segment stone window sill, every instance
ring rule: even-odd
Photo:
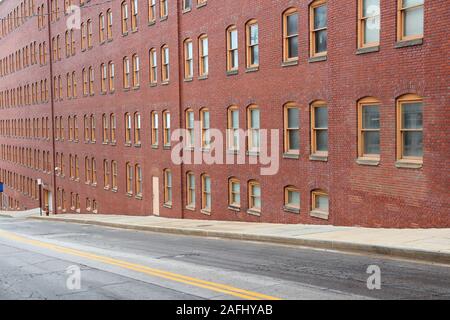
[[[400,48],[414,46],[418,45],[422,45],[423,43],[423,38],[418,38],[420,39],[405,40],[397,41],[395,45],[395,48]]]
[[[255,66],[253,67],[247,67],[245,72],[248,73],[256,72],[259,71],[259,66]]]
[[[201,3],[196,6],[197,8],[198,9],[206,6],[207,5],[207,1],[206,1],[202,3]]]
[[[291,207],[285,205],[284,207],[283,205],[283,210],[286,212],[298,214],[300,214],[300,210],[299,208],[295,208]]]
[[[316,210],[312,210],[310,213],[310,216],[313,217],[325,220],[328,220],[329,216],[329,214],[325,212]]]
[[[327,162],[328,160],[328,154],[314,154],[310,155],[309,159],[313,161],[320,161]]]
[[[261,211],[252,209],[248,209],[247,212],[248,214],[256,216],[261,216]]]
[[[240,207],[234,206],[230,206],[232,205],[228,206],[228,209],[232,211],[239,212],[241,211]]]
[[[402,160],[401,160],[397,160],[399,161],[396,161],[395,165],[397,168],[416,169],[421,169],[423,166],[423,162],[421,161]]]
[[[211,211],[209,210],[202,209],[201,212],[202,213],[206,215],[210,215],[209,216],[211,215]]]
[[[378,45],[377,46],[365,47],[359,48],[356,52],[357,55],[365,54],[375,52],[379,52],[380,48]]]
[[[323,61],[327,61],[327,55],[323,55],[321,56],[317,56],[309,58],[308,61],[310,63],[320,62]]]
[[[185,209],[191,211],[195,211],[195,207],[193,206],[186,206]]]
[[[170,209],[172,209],[172,203],[165,203],[164,202],[163,207]]]
[[[228,70],[226,73],[227,76],[231,76],[238,75],[239,71],[238,73],[238,70]]]
[[[361,157],[356,160],[357,164],[361,165],[374,166],[378,166],[380,163],[380,158],[373,158]]]
[[[208,79],[208,75],[202,75],[198,77],[198,80],[204,80]]]
[[[284,153],[283,156],[284,159],[299,159],[300,157],[300,155],[299,154],[291,153]]]
[[[281,65],[282,67],[286,67],[295,66],[299,64],[299,63],[298,59],[294,59],[296,60],[283,61]]]

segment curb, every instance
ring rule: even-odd
[[[423,250],[402,248],[356,243],[352,243],[343,241],[323,240],[307,239],[277,236],[237,233],[231,232],[213,231],[191,228],[182,228],[136,225],[77,219],[59,218],[32,216],[26,219],[42,220],[93,225],[131,230],[155,232],[160,233],[176,234],[192,236],[211,237],[226,239],[253,241],[280,244],[301,246],[322,249],[328,249],[346,252],[361,253],[366,254],[368,253],[389,256],[395,258],[402,258],[450,265],[450,254]]]

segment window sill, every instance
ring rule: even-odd
[[[416,169],[420,169],[423,167],[423,163],[422,161],[404,160],[400,160],[396,161],[395,165],[397,168]]]
[[[321,62],[322,61],[327,61],[327,55],[322,55],[320,56],[310,57],[308,60],[309,63]]]
[[[284,211],[290,213],[300,214],[300,210],[299,208],[295,208],[284,205],[283,208]]]
[[[127,143],[124,143],[124,146],[127,147],[131,147],[132,146],[131,142]]]
[[[157,83],[151,83],[150,82],[149,87],[156,87],[157,85]]]
[[[186,206],[185,209],[191,211],[195,211],[195,207],[193,206]]]
[[[169,145],[164,145],[163,148],[165,150],[171,150],[171,146]]]
[[[165,16],[160,18],[160,22],[162,22],[168,20],[168,15]]]
[[[135,143],[134,146],[136,148],[141,148],[142,147],[141,143]]]
[[[169,85],[169,81],[167,80],[168,81],[164,81],[160,84],[165,86]]]
[[[261,211],[252,209],[248,209],[247,212],[248,214],[256,216],[261,216]]]
[[[112,188],[111,191],[115,193],[119,192],[118,191],[118,189],[116,188]]]
[[[247,151],[246,154],[248,156],[253,156],[257,157],[261,154],[260,153],[259,151]]]
[[[300,155],[299,154],[289,153],[284,153],[283,156],[284,159],[299,159],[300,157]]]
[[[193,80],[193,78],[191,77],[190,78],[186,78],[185,77],[184,82],[192,82]]]
[[[208,79],[208,75],[202,75],[198,77],[198,80],[204,80]]]
[[[247,67],[245,71],[246,73],[250,73],[259,71],[259,66],[255,66],[253,67]]]
[[[419,39],[405,40],[401,40],[396,42],[395,47],[396,48],[400,48],[412,46],[421,45],[423,44],[423,38],[417,38]]]
[[[230,205],[229,204],[228,209],[235,212],[239,212],[241,211],[240,207]]]
[[[135,198],[137,200],[143,200],[143,196],[141,195],[136,195]]]
[[[313,161],[320,161],[327,162],[328,160],[328,154],[314,154],[310,155],[309,159]]]
[[[226,73],[227,76],[231,76],[238,75],[239,71],[238,73],[238,70],[228,70]]]
[[[149,21],[148,24],[148,26],[152,26],[156,24],[156,22],[154,19],[153,21]]]
[[[232,155],[238,155],[240,154],[240,150],[228,149],[227,149],[226,153]]]
[[[294,59],[296,60],[283,61],[281,65],[283,67],[297,66],[299,63],[298,59]]]
[[[375,52],[379,52],[380,48],[380,46],[378,45],[376,46],[366,47],[362,47],[357,50],[356,53],[358,55],[370,53]]]
[[[157,149],[160,147],[157,145],[152,145],[151,148],[153,149]]]
[[[131,89],[135,90],[139,90],[140,88],[140,87],[138,84],[137,86],[133,86],[133,88]]]
[[[377,157],[372,158],[366,157],[361,157],[356,159],[357,164],[361,165],[374,166],[378,166],[380,163],[380,158],[375,158]]]
[[[133,196],[133,194],[131,193],[126,193],[126,196],[130,198],[134,197]]]
[[[206,215],[211,216],[211,211],[209,210],[202,209],[201,212],[202,213]]]
[[[207,3],[205,0],[205,2],[198,4],[197,4],[196,8],[197,6],[197,9],[204,7],[208,4]]]
[[[315,210],[311,210],[313,211],[310,211],[310,216],[313,217],[325,220],[328,220],[330,214],[322,211]]]
[[[130,91],[130,87],[126,88],[123,88],[123,91],[126,92]]]
[[[165,203],[164,202],[163,207],[168,209],[172,209],[172,204],[170,203]]]

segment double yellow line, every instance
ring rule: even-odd
[[[120,267],[126,269],[135,271],[152,276],[174,281],[225,294],[243,299],[254,300],[280,300],[279,298],[222,284],[199,279],[152,268],[142,265],[132,263],[125,261],[103,256],[96,255],[91,253],[60,246],[49,243],[23,237],[13,233],[0,230],[0,237],[11,240],[43,248],[62,253],[89,259],[103,263]]]

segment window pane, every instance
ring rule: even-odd
[[[422,129],[422,124],[423,126],[422,119],[423,115],[422,114],[422,103],[405,103],[403,104],[402,105],[402,125],[403,129]]]
[[[300,193],[296,191],[288,191],[288,204],[294,205],[296,206],[300,206]]]
[[[424,0],[403,0],[403,7],[408,7],[416,5],[423,4],[424,2]]]
[[[364,33],[364,44],[368,43],[379,42],[380,37],[380,21],[379,16],[377,17],[367,19],[365,24],[364,27],[365,28]]]
[[[287,17],[287,36],[292,36],[290,35],[298,34],[298,14],[293,14],[288,16]]]
[[[232,113],[232,128],[237,129],[239,128],[239,112],[237,110],[233,110]]]
[[[315,197],[315,208],[325,212],[328,212],[329,207],[328,198],[327,196],[325,196],[319,195]]]
[[[288,52],[288,57],[290,58],[297,57],[298,55],[298,38],[299,37],[296,36],[288,38],[288,47],[289,45]]]
[[[289,133],[289,149],[294,150],[298,150],[299,148],[299,135],[298,130],[290,130]]]
[[[203,128],[210,128],[210,116],[209,112],[205,111],[204,113],[203,111]]]
[[[240,184],[238,183],[232,183],[232,191],[235,193],[240,193]]]
[[[251,45],[258,44],[258,25],[256,24],[250,26],[250,43]]]
[[[364,106],[363,109],[362,122],[363,129],[379,129],[380,127],[380,123],[379,110],[378,106]]]
[[[208,193],[212,192],[211,191],[211,181],[209,177],[205,177],[204,181],[205,185],[205,191]]]
[[[316,53],[324,52],[327,51],[327,30],[323,30],[315,33],[315,43]]]
[[[259,64],[259,47],[260,46],[256,45],[252,47],[251,48],[251,63],[252,65],[256,65]]]
[[[364,0],[363,3],[363,16],[366,17],[371,17],[379,14],[380,12],[380,0]]]
[[[251,112],[251,128],[259,128],[260,126],[260,114],[259,109],[252,109]]]
[[[424,21],[423,12],[423,7],[419,7],[417,8],[416,8],[405,10],[404,33],[405,36],[419,35],[423,34],[423,19]]]
[[[298,128],[299,126],[299,112],[298,108],[288,108],[288,127],[291,128]]]
[[[255,197],[260,197],[261,195],[261,191],[260,187],[256,185],[252,185],[252,195]]]
[[[320,130],[316,132],[316,150],[319,151],[328,151],[328,131],[326,130]]]
[[[364,154],[379,154],[380,152],[380,133],[377,131],[373,131],[375,132],[369,131],[371,132],[365,132],[364,135]]]
[[[327,25],[327,7],[328,6],[324,5],[314,9],[314,29],[316,29],[325,28]]]
[[[325,106],[321,107],[316,107],[314,108],[315,112],[315,127],[318,128],[327,128],[328,126],[328,118],[327,107]]]
[[[230,43],[231,49],[236,49],[238,46],[238,35],[236,30],[230,32]]]
[[[403,151],[403,155],[405,156],[422,157],[423,155],[423,136],[422,132],[404,132]]]
[[[231,66],[232,68],[236,68],[238,65],[238,51],[236,50],[232,52],[231,57]]]

